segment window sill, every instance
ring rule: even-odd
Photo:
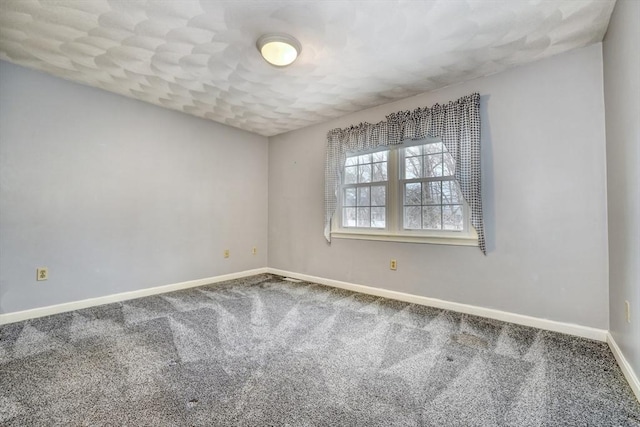
[[[478,242],[477,237],[473,236],[433,236],[417,235],[395,234],[348,231],[331,231],[331,238],[382,241],[409,243],[428,244],[450,245],[459,246],[469,246],[478,247]]]

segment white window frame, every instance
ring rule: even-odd
[[[378,149],[346,154],[350,156],[361,155],[381,151],[388,151],[387,178],[386,182],[371,183],[370,185],[386,185],[386,228],[342,227],[344,184],[340,183],[338,198],[338,205],[332,221],[331,238],[385,241],[468,246],[478,246],[478,236],[470,221],[470,210],[467,203],[463,200],[463,230],[415,230],[403,228],[403,183],[407,181],[401,175],[402,167],[404,160],[404,148],[417,145],[441,142],[439,138],[428,138],[430,139],[410,140],[395,146],[383,146]],[[418,182],[425,181],[425,179],[409,179]],[[344,166],[341,174],[344,175]]]

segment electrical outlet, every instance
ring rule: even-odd
[[[229,249],[225,249],[224,252],[224,258],[228,258],[230,257],[230,253]]]
[[[37,281],[46,281],[48,278],[48,268],[46,267],[39,267],[41,268],[37,268]]]
[[[625,300],[626,314],[626,319],[628,323],[631,323],[631,314],[630,310],[631,310],[629,301],[627,300]]]
[[[252,250],[252,254],[255,255],[257,254],[257,247],[253,247]]]
[[[393,258],[390,262],[390,269],[393,270],[397,270],[397,261],[394,259]]]

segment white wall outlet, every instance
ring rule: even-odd
[[[225,249],[224,252],[224,258],[229,258],[230,256],[230,251],[229,249]]]
[[[257,253],[257,247],[253,247],[252,250],[252,255],[256,255]]]
[[[397,271],[397,261],[394,259],[393,258],[390,262],[390,269],[395,271],[396,269]]]
[[[48,278],[48,268],[46,267],[40,267],[38,268],[37,269],[37,281],[46,281]]]
[[[630,304],[628,300],[625,300],[626,315],[626,319],[628,323],[631,323],[631,314],[630,310],[631,310]]]

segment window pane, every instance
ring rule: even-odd
[[[422,146],[417,145],[419,146],[413,146],[405,148],[405,157],[416,156],[420,156],[422,147]]]
[[[442,176],[443,169],[442,164],[442,154],[438,154],[434,155],[429,155],[425,157],[426,161],[425,166],[425,177],[438,177]]]
[[[357,165],[357,157],[347,157],[346,159],[345,166],[350,166]]]
[[[452,205],[450,206],[442,206],[443,216],[443,228],[449,230],[463,230],[463,224],[462,205]]]
[[[370,209],[369,207],[363,208],[358,207],[360,208],[357,208],[357,226],[360,227],[370,227]]]
[[[386,206],[386,186],[371,186],[371,206]]]
[[[443,154],[443,167],[442,172],[443,176],[451,176],[455,175],[455,161],[452,155],[447,152]]]
[[[405,183],[405,196],[404,205],[421,205],[421,183]]]
[[[442,199],[443,199],[442,203],[447,204],[454,204],[461,203],[462,199],[462,196],[457,182],[453,180],[449,181],[442,181]]]
[[[436,181],[434,182],[427,182],[423,183],[423,204],[428,205],[441,204],[441,181]]]
[[[373,162],[386,162],[388,157],[388,151],[381,151],[379,152],[373,153],[372,156]]]
[[[384,207],[372,207],[371,210],[371,226],[378,228],[384,228],[386,225],[386,211]]]
[[[344,208],[343,211],[343,226],[348,227],[355,227],[356,225],[356,209],[354,208]]]
[[[436,230],[441,229],[441,206],[426,206],[422,208],[423,210],[423,214],[424,228],[429,229]]]
[[[344,182],[346,184],[352,184],[357,182],[357,166],[353,166],[351,167],[345,167]]]
[[[345,188],[344,201],[344,206],[355,206],[356,204],[356,189],[354,188],[347,188],[346,190]]]
[[[358,156],[358,160],[359,164],[362,164],[371,163],[372,155],[370,154],[366,154]]]
[[[386,181],[387,179],[387,163],[385,162],[383,163],[374,163],[373,166],[373,176],[372,181],[375,182]]]
[[[410,157],[405,159],[405,178],[408,179],[418,178],[422,177],[422,157]]]
[[[366,183],[371,182],[371,164],[367,164],[365,165],[359,165],[358,168],[358,183]]]
[[[423,147],[425,147],[425,154],[431,154],[443,152],[444,148],[443,144],[440,141],[436,143],[427,144]]]
[[[421,229],[421,206],[409,206],[404,208],[404,229]]]
[[[358,196],[357,201],[357,205],[360,206],[369,206],[370,204],[370,188],[368,187],[359,187],[357,193]]]

